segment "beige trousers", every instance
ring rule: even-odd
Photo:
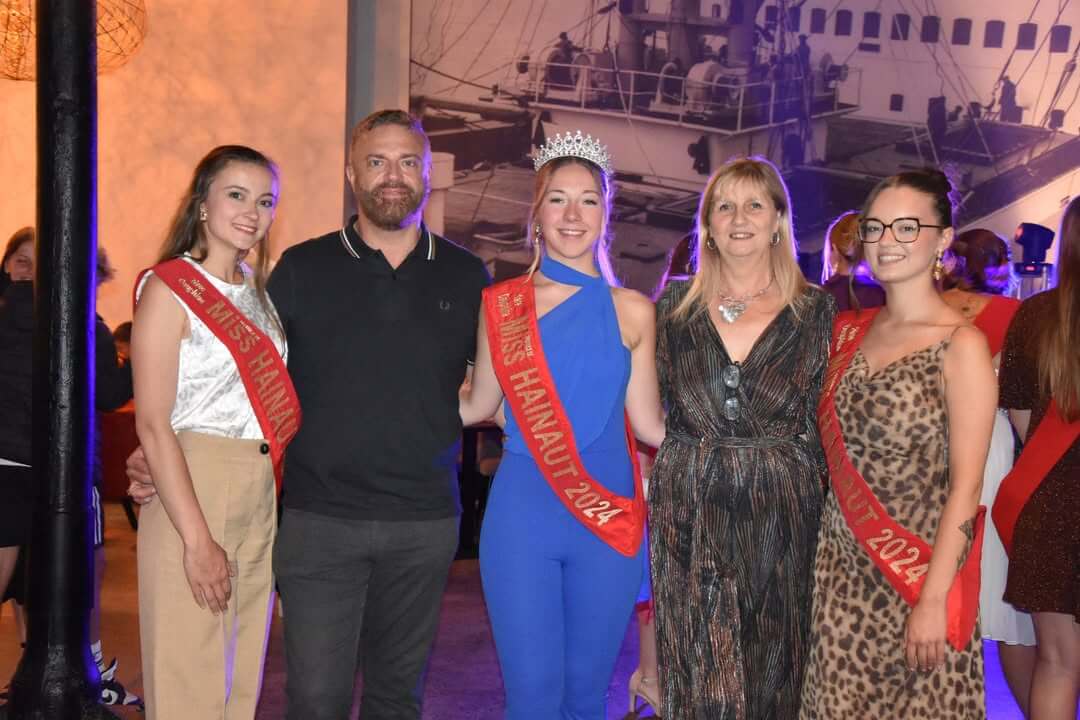
[[[271,614],[273,582],[271,560],[276,521],[276,499],[272,463],[262,440],[239,440],[183,431],[177,434],[192,477],[195,493],[214,539],[237,567],[227,611],[217,616],[195,604],[183,567],[183,544],[159,499],[142,508],[140,512],[137,549],[140,629],[144,690],[148,720],[253,720],[260,691]]]

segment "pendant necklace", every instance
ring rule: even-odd
[[[749,303],[755,301],[767,292],[771,287],[773,283],[773,279],[771,277],[769,283],[763,288],[756,292],[738,297],[728,296],[721,293],[719,296],[720,302],[718,308],[722,318],[728,323],[734,323],[745,311]]]

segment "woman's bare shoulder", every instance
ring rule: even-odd
[[[655,307],[651,299],[639,291],[627,288],[616,287],[612,289],[613,300],[620,315],[625,314],[630,320],[641,322],[655,322]]]

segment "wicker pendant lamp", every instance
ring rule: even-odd
[[[147,24],[145,0],[97,0],[97,53],[98,73],[103,74],[122,66],[134,55],[145,37]],[[35,0],[0,0],[0,78],[16,80],[34,80],[36,76],[35,57]]]

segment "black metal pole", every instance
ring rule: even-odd
[[[8,717],[12,719],[55,720],[114,717],[99,705],[100,677],[89,651],[88,636],[92,566],[90,531],[93,431],[96,223],[96,3],[92,0],[36,0],[37,61],[37,251],[35,295],[32,462],[39,489],[29,563],[28,644],[12,681]]]

